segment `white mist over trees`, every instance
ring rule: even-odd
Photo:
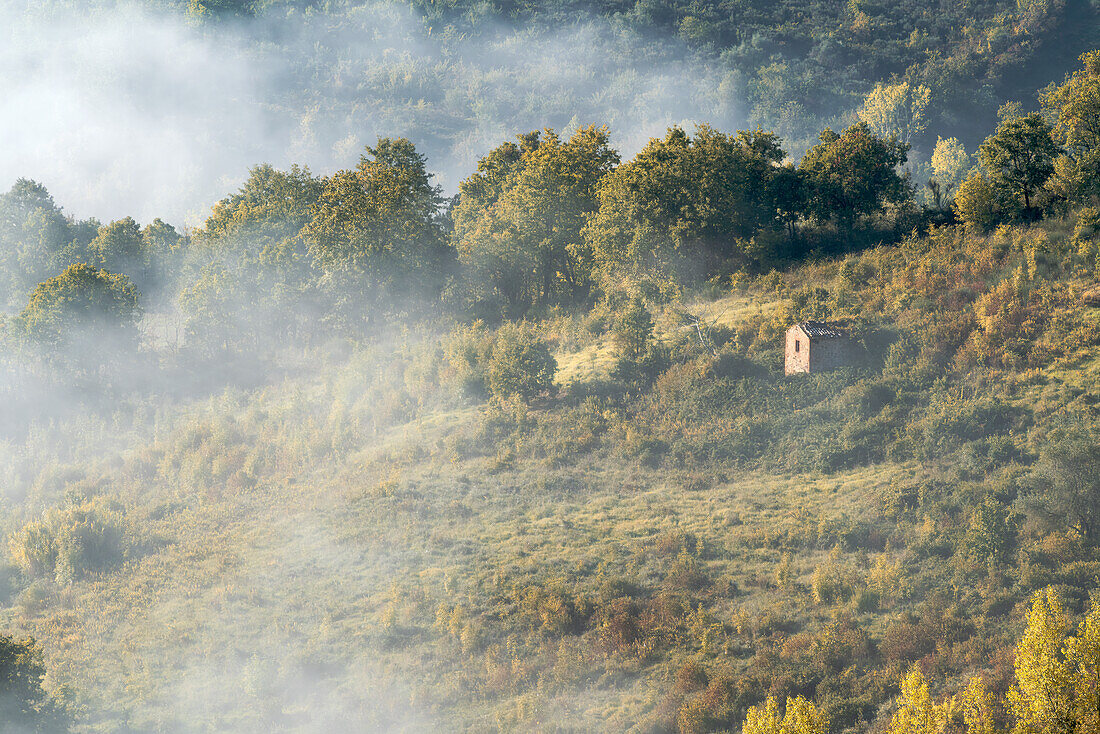
[[[396,131],[412,140],[429,159],[449,192],[477,159],[502,139],[547,125],[565,129],[579,121],[613,125],[619,147],[630,152],[671,124],[705,119],[728,128],[744,121],[732,75],[689,55],[681,42],[652,40],[582,13],[549,31],[503,26],[481,39],[467,39],[433,26],[399,3],[371,2],[346,11],[336,24],[320,13],[301,12],[220,23],[198,23],[182,15],[131,5],[95,4],[73,14],[66,4],[0,2],[0,92],[5,102],[0,118],[0,181],[31,173],[75,214],[195,223],[223,192],[241,183],[241,172],[260,161],[283,167],[297,162],[325,172],[348,165],[367,143]]]

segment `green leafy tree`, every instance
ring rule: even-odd
[[[21,305],[36,285],[71,264],[87,258],[86,248],[98,229],[98,223],[93,220],[74,222],[66,217],[43,186],[29,179],[19,179],[8,192],[0,196],[0,287],[0,297],[7,301],[1,305],[14,309]]]
[[[605,177],[599,192],[599,207],[584,228],[583,235],[587,249],[592,253],[594,267],[604,292],[611,290],[615,282],[625,285],[624,281],[635,282],[646,273],[655,273],[662,276],[676,259],[678,246],[669,228],[662,229],[650,221],[641,209],[638,195],[629,180],[634,175],[627,171],[631,164],[627,163]]]
[[[68,235],[68,224],[62,212],[43,185],[27,179],[19,179],[0,200],[0,225],[2,229],[3,246],[0,252],[4,255],[6,268],[20,285],[30,279],[38,282],[44,279],[47,273],[55,268],[56,263],[54,259],[64,246]]]
[[[638,360],[644,356],[651,343],[654,325],[652,317],[642,298],[636,294],[629,302],[615,320],[613,334],[615,342],[622,356],[631,360]]]
[[[1036,194],[1054,173],[1054,160],[1058,153],[1058,148],[1051,135],[1051,127],[1038,112],[1026,116],[1009,118],[1000,123],[994,135],[987,139],[979,148],[979,157],[988,171],[995,186],[1003,187],[1015,197],[1021,197],[1025,216],[1033,215],[1032,203]]]
[[[230,18],[234,17],[238,18],[251,17],[254,13],[254,0],[188,0],[188,13],[193,22],[204,23],[217,19]]]
[[[136,349],[139,336],[137,322],[141,312],[138,302],[138,292],[127,276],[112,274],[83,263],[72,265],[61,274],[45,281],[37,286],[19,317],[27,338],[52,361],[76,370],[94,370],[116,361]]]
[[[150,264],[149,254],[139,224],[129,216],[102,227],[89,245],[88,250],[94,265],[109,272],[125,274],[142,287],[146,286],[145,278]]]
[[[265,330],[268,334],[284,334],[290,339],[308,340],[314,333],[312,314],[323,313],[328,306],[319,290],[320,273],[303,230],[311,222],[313,209],[320,200],[326,181],[312,175],[309,170],[295,165],[284,172],[264,163],[251,169],[247,179],[238,191],[215,204],[210,215],[195,236],[197,255],[205,254],[232,273],[235,288],[241,292],[240,303],[247,306],[236,320],[241,329]],[[206,288],[201,276],[185,288]],[[247,299],[242,297],[245,290],[252,293]]]
[[[522,168],[524,155],[529,155],[541,144],[542,134],[538,130],[517,136],[518,144],[507,141],[491,151],[477,162],[477,171],[460,183],[460,203],[471,208],[491,207],[504,193],[509,187],[513,178]]]
[[[983,563],[1000,563],[1005,562],[1015,543],[1017,528],[1017,516],[1005,505],[992,497],[987,497],[971,513],[965,538],[967,552],[972,558]]]
[[[252,168],[247,179],[238,191],[216,203],[196,237],[209,248],[219,251],[241,251],[254,260],[285,266],[293,259],[302,259],[306,254],[297,239],[302,228],[311,221],[311,207],[318,203],[325,184],[324,180],[313,176],[308,169],[296,165],[282,172],[267,163]]]
[[[995,186],[988,175],[980,170],[974,170],[960,184],[954,200],[954,205],[959,219],[967,229],[976,232],[983,232],[991,229],[1005,217],[1006,207],[1010,206],[1010,202],[1006,202],[1004,191]]]
[[[553,391],[557,364],[545,342],[540,339],[531,327],[525,324],[505,324],[498,332],[489,365],[488,382],[491,394],[495,399],[505,402],[515,400],[528,403],[541,394]]]
[[[497,203],[509,188],[522,168],[524,155],[530,155],[539,145],[542,134],[535,132],[519,137],[520,144],[505,142],[478,161],[477,171],[460,183],[457,203],[452,214],[454,225],[452,238],[465,274],[465,297],[481,311],[492,308],[497,311],[519,313],[531,303],[530,282],[535,269],[533,252],[516,246],[515,238],[504,239],[493,235],[498,222],[494,214]]]
[[[49,694],[43,686],[46,671],[41,650],[33,639],[17,640],[9,635],[0,635],[0,730],[17,734],[59,734],[69,731],[72,718],[67,706],[56,697]]]
[[[1052,436],[1041,450],[1039,459],[1030,476],[1030,486],[1023,500],[1030,513],[1051,528],[1071,528],[1087,541],[1093,543],[1100,541],[1100,447],[1093,432],[1088,430],[1059,431]]]
[[[1083,67],[1069,75],[1061,85],[1051,85],[1040,95],[1043,106],[1054,119],[1052,134],[1056,143],[1062,147],[1064,156],[1059,159],[1056,168],[1060,186],[1070,198],[1080,201],[1094,201],[1100,198],[1100,49],[1083,54],[1080,58]]]
[[[142,276],[144,284],[144,293],[148,296],[158,293],[168,287],[182,266],[187,243],[188,242],[173,226],[158,218],[156,218],[141,231],[146,257],[146,269]]]
[[[909,146],[892,138],[879,138],[865,122],[859,122],[839,134],[827,129],[821,134],[819,144],[807,151],[798,168],[805,175],[809,191],[809,210],[820,220],[836,220],[845,229],[851,229],[858,217],[881,213],[886,203],[901,204],[909,201],[911,192],[906,182],[897,172],[897,167],[906,162]]]
[[[806,183],[802,173],[789,163],[771,171],[770,194],[773,201],[778,219],[786,229],[789,239],[793,243],[797,238],[797,224],[807,213],[808,195]]]
[[[690,136],[678,126],[669,130],[665,137],[652,139],[634,159],[608,174],[600,189],[600,207],[585,229],[585,238],[605,282],[624,274],[632,276],[702,262],[705,268],[716,261],[751,258],[755,253],[753,239],[785,222],[791,226],[798,220],[801,200],[800,177],[778,166],[785,156],[776,135],[760,130],[726,134],[703,124]]]
[[[659,226],[668,227],[679,247],[701,245],[712,248],[722,255],[735,255],[740,243],[775,222],[776,209],[769,195],[770,183],[776,167],[785,156],[775,135],[761,130],[743,131],[731,136],[702,124],[690,138],[681,128],[672,128],[663,139],[654,139],[634,158],[626,172],[628,186],[635,193],[639,210],[634,216]]]
[[[438,188],[431,184],[424,158],[407,139],[381,138],[375,147],[370,147],[354,169],[340,171],[325,181],[318,200],[310,209],[310,220],[301,231],[312,257],[324,273],[333,304],[344,320],[371,317],[371,313],[398,310],[392,300],[403,297],[402,307],[409,307],[416,296],[435,295],[443,281],[449,258],[439,221],[441,198]]]
[[[184,239],[176,229],[176,228],[157,217],[141,231],[146,250],[160,257],[165,257],[178,250],[184,243]]]
[[[500,302],[505,315],[521,315],[531,307],[574,303],[587,296],[591,286],[591,259],[580,233],[596,206],[599,182],[618,160],[618,155],[609,145],[608,130],[585,126],[564,141],[552,130],[520,136],[520,145],[507,143],[491,153],[479,166],[479,171],[461,184],[459,203],[454,212],[454,237],[459,259],[466,270],[472,300],[482,304]]]
[[[231,353],[254,352],[258,347],[256,330],[250,328],[252,300],[241,287],[239,279],[225,264],[215,261],[204,266],[196,279],[182,290],[179,296],[179,308],[183,317],[184,345],[187,350],[205,357],[225,356]]]
[[[312,175],[307,167],[292,166],[288,171],[281,171],[267,164],[251,168],[248,178],[238,191],[215,204],[210,215],[196,234],[196,239],[204,248],[221,257],[231,259],[245,272],[251,273],[256,280],[256,291],[274,297],[291,293],[298,296],[314,275],[312,256],[308,249],[308,243],[302,236],[302,230],[311,221],[313,208],[319,201],[326,182]]]

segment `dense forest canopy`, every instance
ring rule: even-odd
[[[0,208],[0,732],[230,731],[595,731],[773,734],[1063,734],[1092,731],[1100,717],[1100,427],[1100,197],[1100,58],[1091,3],[1047,0],[911,6],[905,3],[376,4],[192,0],[186,3],[4,5],[11,40],[0,80],[23,100],[73,58],[97,60],[124,18],[130,44],[92,74],[104,99],[42,96],[91,108],[90,137],[121,156],[91,172],[79,156],[60,189],[33,170],[14,171]],[[846,359],[835,370],[784,375],[783,334],[803,320],[827,321],[848,336]],[[172,112],[206,76],[180,82],[181,98],[157,108],[165,56],[185,49],[178,73],[233,60],[195,116]],[[169,136],[147,139],[129,112],[103,113],[120,88],[140,90],[163,115]],[[48,115],[39,139],[20,126],[0,171],[69,144]],[[202,126],[210,150],[194,159],[184,145],[145,165],[151,148]],[[85,39],[58,65],[28,52],[37,41]],[[96,188],[117,179],[120,195],[101,199]]]

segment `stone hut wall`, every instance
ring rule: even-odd
[[[809,372],[811,368],[811,346],[810,341],[806,334],[798,327],[794,327],[787,330],[786,334],[784,368],[786,374],[802,372]],[[796,340],[800,346],[796,352]]]
[[[832,370],[847,364],[851,361],[850,341],[846,336],[836,338],[825,338],[815,340],[810,351],[809,371],[815,372]]]

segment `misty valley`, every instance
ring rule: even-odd
[[[1100,7],[1095,0],[975,0],[947,4],[804,0],[379,1],[331,0],[0,0],[0,394],[0,734],[255,732],[632,732],[636,734],[1086,734],[1100,731]]]

